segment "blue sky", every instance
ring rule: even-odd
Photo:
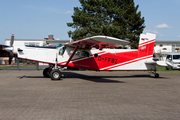
[[[72,29],[65,24],[72,21],[71,15],[73,14],[73,7],[80,7],[79,0],[0,0],[0,44],[4,44],[6,39],[10,39],[11,34],[14,33],[15,35],[15,39],[43,39],[49,35],[47,34],[53,34],[55,39],[67,40],[71,39],[68,36],[67,32]],[[145,22],[146,28],[144,29],[144,33],[149,32],[157,34],[157,40],[169,40],[176,41],[180,40],[180,12],[179,14],[180,8],[180,0],[134,0],[135,4],[139,4],[139,9],[137,10],[142,12],[142,17],[145,17]]]

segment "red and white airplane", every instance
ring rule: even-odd
[[[152,71],[157,79],[159,75],[156,71],[156,65],[166,66],[166,64],[161,62],[157,62],[153,60],[153,54],[156,35],[154,34],[148,33],[146,34],[141,34],[140,36],[139,45],[138,49],[112,49],[119,45],[126,45],[130,42],[123,40],[106,36],[95,36],[80,40],[67,43],[58,48],[38,47],[26,47],[28,46],[20,47],[14,47],[14,49],[11,47],[6,48],[6,50],[17,54],[18,58],[28,60],[44,63],[48,63],[49,67],[44,69],[43,73],[44,77],[49,77],[53,80],[58,80],[62,77],[61,72],[64,67],[69,67],[80,68],[98,71]]]

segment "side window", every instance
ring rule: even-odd
[[[65,51],[66,47],[65,46],[63,47],[59,50],[59,55],[63,55]]]
[[[75,55],[80,55],[80,51],[78,51],[80,50],[76,51]],[[72,50],[68,53],[72,54],[73,52],[73,50]]]
[[[80,50],[76,51],[75,55],[80,55],[80,51],[78,51]]]
[[[90,56],[89,52],[85,51],[82,51],[81,54],[81,56],[85,57],[89,57]]]

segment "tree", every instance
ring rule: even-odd
[[[122,39],[130,40],[130,44],[132,48],[137,48],[138,46],[139,37],[145,27],[144,23],[145,21],[143,16],[141,19],[141,11],[137,12],[139,5],[135,6],[133,0],[79,0],[80,4],[81,2],[81,7],[74,7],[74,14],[72,15],[73,23],[67,23],[67,26],[76,29],[73,31],[69,31],[68,34],[73,40],[83,39],[84,38],[97,35],[102,35],[114,37]]]

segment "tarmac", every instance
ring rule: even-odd
[[[38,71],[34,70],[0,70],[0,120],[179,120],[180,118],[180,71],[159,72],[160,78],[151,77],[148,72],[111,72],[81,71],[64,71],[63,73],[64,77],[58,81],[51,81],[50,78],[44,78],[42,75],[42,70]]]

